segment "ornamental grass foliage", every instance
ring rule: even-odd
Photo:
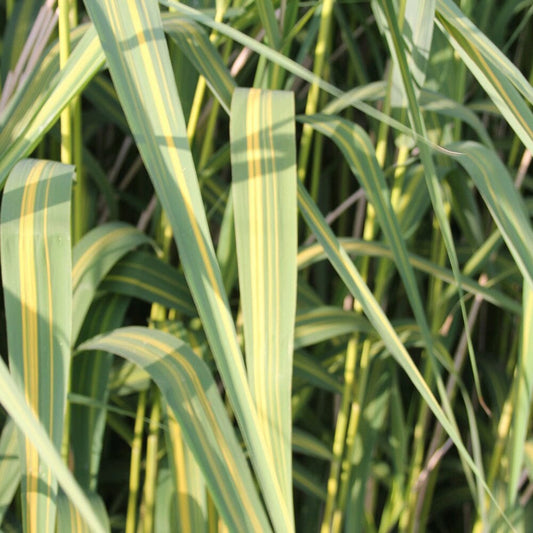
[[[0,360],[0,529],[5,532],[333,532],[526,532],[533,517],[533,443],[529,422],[533,379],[532,84],[533,10],[529,2],[428,0],[319,1],[177,0],[0,0],[0,251],[2,290]]]

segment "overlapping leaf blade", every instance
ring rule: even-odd
[[[137,251],[129,254],[114,266],[100,285],[102,290],[137,298],[153,303],[158,303],[167,308],[175,309],[187,316],[195,316],[196,312],[183,275],[166,263],[153,255],[142,251]]]
[[[272,521],[279,531],[289,531],[293,529],[291,514],[275,475],[274,460],[264,441],[247,382],[243,361],[222,280],[210,236],[192,157],[187,142],[186,127],[174,81],[157,1],[118,3],[108,0],[86,0],[86,6],[100,37],[118,96],[156,191],[173,229],[184,271],[187,280],[228,394],[250,453]]]
[[[326,256],[352,294],[358,301],[369,319],[393,357],[403,369],[439,422],[448,434],[456,446],[462,458],[476,475],[487,492],[488,488],[474,461],[468,452],[455,426],[448,418],[439,404],[402,343],[390,322],[340,243],[329,227],[318,209],[301,183],[298,183],[298,190],[299,207],[307,223],[315,234],[319,243],[323,246]]]
[[[74,343],[77,339],[87,312],[94,298],[99,285],[106,275],[120,259],[133,249],[141,245],[153,244],[152,240],[143,233],[132,226],[122,222],[111,222],[97,227],[89,232],[77,243],[72,252],[73,258],[72,280],[73,296],[73,305],[76,310],[73,320],[73,330],[72,339]]]
[[[57,54],[48,61],[43,61],[41,76],[36,76],[31,90],[24,94],[22,102],[13,111],[18,114],[16,119],[12,117],[0,133],[0,187],[2,186],[9,172],[22,157],[28,156],[49,129],[58,119],[61,112],[68,102],[82,90],[103,65],[105,59],[94,28],[88,27],[73,51],[64,69],[58,71]],[[47,89],[42,91],[43,85]]]
[[[16,425],[14,424],[13,420],[9,419],[5,423],[2,429],[0,440],[0,523],[1,523],[19,485],[21,477],[20,465],[18,447],[18,438]]]
[[[94,532],[105,533],[105,529],[86,496],[76,482],[68,468],[63,462],[58,451],[45,430],[33,413],[31,408],[25,401],[24,394],[16,384],[2,358],[0,356],[0,402],[14,421],[23,434],[30,440],[50,469],[65,492],[76,505],[82,515]]]
[[[455,157],[467,171],[470,175],[488,207],[505,240],[518,267],[530,286],[533,286],[533,252],[531,244],[533,243],[533,232],[528,215],[522,200],[511,179],[505,167],[496,154],[485,147],[473,142],[463,142],[450,145],[451,149],[459,153]]]
[[[156,382],[178,422],[188,444],[203,472],[207,484],[220,512],[229,528],[236,531],[268,531],[270,528],[242,450],[237,440],[214,381],[205,364],[184,342],[164,332],[137,327],[121,328],[80,345],[81,350],[100,350],[115,353],[144,368]]]

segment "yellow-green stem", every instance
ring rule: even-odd
[[[144,420],[146,405],[146,391],[141,391],[139,395],[135,422],[134,431],[134,436],[131,449],[130,470],[129,489],[125,533],[135,533],[136,529],[137,511],[137,501],[140,483],[141,458]]]
[[[149,426],[149,433],[147,438],[146,461],[146,471],[144,487],[143,516],[143,529],[144,533],[150,533],[153,531],[154,519],[154,509],[158,463],[159,430],[161,419],[161,398],[158,389],[154,388],[153,393],[153,400]]]
[[[352,467],[352,463],[361,413],[364,407],[364,401],[368,382],[371,342],[365,341],[362,348],[357,382],[354,381],[354,391],[355,401],[351,403],[350,412],[350,417],[345,440],[345,445],[346,451],[344,455],[344,459],[341,465],[340,486],[333,522],[332,533],[339,533],[341,528],[349,492],[350,488],[350,480]]]
[[[331,526],[336,499],[338,491],[338,480],[345,444],[345,439],[351,400],[352,389],[355,375],[355,371],[357,359],[357,340],[353,337],[348,343],[346,354],[346,360],[344,374],[345,379],[342,396],[342,404],[337,417],[333,447],[333,458],[331,462],[330,473],[327,485],[327,498],[321,528],[321,533],[329,533],[331,530]]]
[[[330,37],[330,31],[334,0],[324,0],[322,5],[321,18],[314,58],[313,73],[321,77],[324,68]],[[300,145],[298,167],[298,178],[302,181],[304,180],[310,153],[313,135],[313,130],[310,125],[305,124],[302,131],[302,135]],[[316,113],[320,89],[317,83],[313,83],[310,87],[306,104],[305,115],[311,115]]]
[[[10,17],[12,13],[14,6],[14,0],[6,0],[6,19],[8,20]]]

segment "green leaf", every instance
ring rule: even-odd
[[[21,479],[21,474],[18,448],[18,434],[16,426],[12,419],[8,419],[8,421],[4,424],[0,438],[0,525],[2,522],[5,514],[12,501]]]
[[[33,445],[42,459],[48,465],[48,469],[53,472],[59,484],[75,505],[94,532],[105,533],[105,529],[86,496],[75,480],[68,468],[63,462],[55,446],[25,400],[24,394],[16,384],[2,358],[0,356],[0,402],[24,435]]]
[[[332,307],[321,306],[317,308],[305,309],[297,312],[294,343],[295,349],[303,348],[330,339],[335,339],[343,335],[352,334],[356,332],[371,333],[373,329],[367,320],[359,314],[351,311],[345,311]]]
[[[491,42],[489,38],[470,21],[455,3],[450,0],[437,0],[436,6],[439,19],[447,21],[447,26],[452,28],[454,34],[459,34],[467,41],[478,58],[480,63],[484,60],[502,73],[505,78],[509,79],[530,103],[533,103],[533,88],[520,71],[518,67],[496,46]]]
[[[83,405],[71,403],[70,410],[70,446],[76,479],[86,491],[95,491],[97,487],[107,411],[105,407],[108,396],[108,385],[113,356],[104,352],[90,352],[74,358],[72,362],[71,393],[83,396],[87,403]],[[84,340],[119,327],[123,322],[130,298],[105,295],[93,303],[90,308],[79,338]]]
[[[78,31],[82,35],[63,69],[59,72],[58,49],[53,50],[40,66],[39,70],[32,80],[31,89],[24,93],[21,99],[15,98],[14,112],[0,132],[0,187],[2,186],[9,172],[20,159],[29,155],[52,125],[57,121],[62,110],[87,84],[103,65],[105,59],[97,36],[93,28],[80,27]]]
[[[235,83],[218,52],[207,36],[203,29],[194,22],[183,17],[176,17],[174,13],[166,13],[162,18],[165,30],[178,45],[197,70],[205,79],[211,90],[225,110],[229,114],[231,99]]]
[[[219,395],[217,387],[206,365],[194,353],[190,347],[178,339],[164,332],[140,327],[130,327],[116,330],[81,344],[78,350],[101,350],[117,354],[142,367],[157,384],[180,426],[187,443],[202,471],[216,505],[229,528],[236,531],[269,531],[269,525],[244,456]]]
[[[416,0],[406,0],[404,5],[403,18],[401,27],[408,60],[409,68],[419,93],[425,82],[426,68],[430,51],[434,26],[435,0],[420,2]],[[405,107],[407,103],[404,94],[401,76],[397,65],[393,65],[392,82],[391,105],[398,107]]]
[[[438,0],[439,21],[442,25],[444,33],[469,69],[484,89],[523,143],[529,150],[533,152],[533,115],[527,102],[522,99],[519,90],[533,104],[533,88],[524,78],[516,67],[472,24],[456,6],[447,0]]]
[[[192,317],[196,316],[196,310],[193,303],[183,274],[153,255],[142,251],[133,251],[119,261],[111,270],[100,285],[101,290],[141,299],[149,303],[157,303],[167,308],[175,309],[187,316]]]
[[[73,258],[72,280],[73,294],[73,307],[76,311],[73,317],[72,340],[76,340],[78,336],[87,312],[94,298],[99,285],[106,275],[119,260],[134,248],[146,244],[153,244],[152,240],[143,233],[132,226],[122,222],[113,222],[96,227],[85,235],[75,246],[72,252]]]
[[[452,150],[459,152],[454,158],[461,164],[470,175],[492,215],[520,271],[529,284],[533,287],[533,249],[531,245],[533,241],[533,232],[528,214],[522,200],[511,179],[507,170],[496,154],[485,147],[473,142],[462,142],[449,145]]]
[[[298,183],[298,197],[301,213],[317,238],[318,242],[322,245],[328,259],[352,294],[357,300],[389,351],[396,361],[403,369],[427,405],[448,434],[456,446],[461,456],[477,477],[489,495],[493,499],[481,473],[464,445],[455,425],[450,421],[436,399],[378,303],[340,243],[329,227],[303,185]]]
[[[513,402],[513,416],[509,458],[509,478],[507,494],[507,504],[512,507],[516,504],[521,474],[525,456],[525,447],[531,410],[531,402],[533,395],[531,384],[533,380],[533,287],[526,281],[523,288],[523,305],[524,309],[521,332],[521,342],[516,374],[514,378],[516,395]]]
[[[57,448],[61,446],[66,398],[70,366],[70,345],[72,306],[70,278],[71,264],[70,231],[70,195],[74,172],[74,167],[57,163],[35,160],[24,160],[15,166],[8,179],[2,201],[0,234],[1,238],[1,258],[6,316],[10,369],[18,385],[24,390],[29,403]],[[50,471],[42,463],[37,451],[27,438],[21,441],[23,520],[26,528],[49,530],[54,528],[57,491],[57,486]]]
[[[275,467],[287,506],[292,510],[291,424],[291,394],[292,360],[296,298],[297,207],[296,188],[296,163],[294,105],[293,95],[289,92],[236,89],[232,100],[230,130],[233,182],[232,186],[239,277],[248,378],[265,439],[275,459]]]
[[[158,6],[156,0],[146,1],[115,2],[110,0],[86,0],[85,4],[98,32],[116,90],[137,145],[173,231],[184,272],[229,398],[245,440],[272,520],[278,531],[293,531],[292,515],[275,475],[274,460],[265,443],[246,378],[246,373],[221,275],[210,236],[192,156],[187,141],[187,131],[172,71]]]
[[[57,533],[69,533],[73,532],[80,533],[91,533],[91,529],[88,524],[84,521],[82,516],[76,507],[75,508],[62,490],[58,493]],[[108,533],[111,531],[107,513],[103,500],[95,493],[89,493],[88,497],[95,512],[100,518],[101,523],[105,525],[105,531]]]

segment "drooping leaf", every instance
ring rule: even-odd
[[[174,233],[183,269],[211,348],[244,437],[273,523],[281,531],[293,531],[292,512],[284,498],[275,473],[274,460],[265,443],[246,379],[246,373],[220,271],[216,259],[203,206],[192,156],[187,141],[187,131],[175,84],[157,1],[118,3],[108,0],[86,0],[85,4],[98,32],[116,90],[137,145]]]
[[[165,332],[137,327],[130,327],[116,330],[81,344],[79,350],[100,350],[115,353],[140,366],[149,373],[158,386],[179,424],[189,447],[202,470],[207,484],[221,514],[230,528],[236,531],[269,531],[269,525],[244,456],[219,395],[217,387],[206,366],[186,344]]]
[[[73,291],[73,307],[77,310],[73,317],[72,340],[76,341],[88,310],[94,298],[100,283],[118,260],[136,247],[145,244],[152,244],[151,239],[135,228],[123,222],[113,222],[96,227],[85,235],[75,246],[72,253],[73,257],[72,283]]]

